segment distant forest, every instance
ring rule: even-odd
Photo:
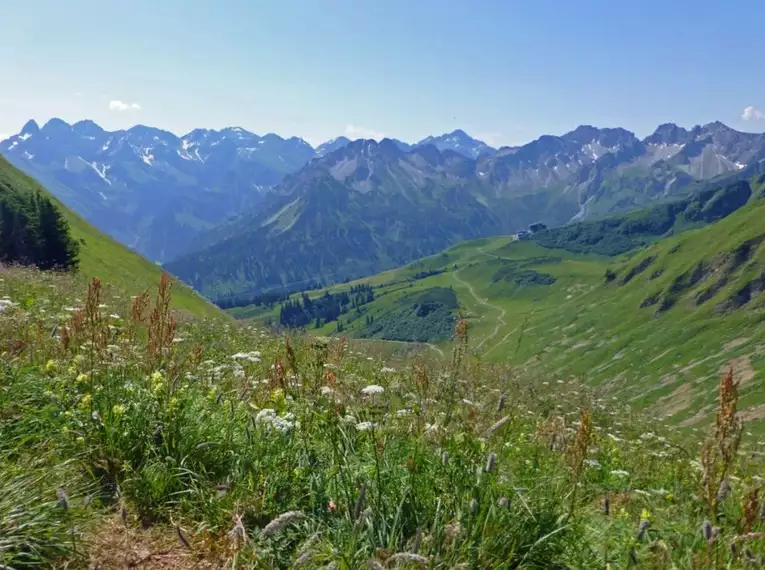
[[[42,269],[54,269],[73,270],[77,268],[78,262],[79,244],[71,237],[68,223],[51,199],[38,193],[23,194],[6,187],[0,180],[0,262],[36,266]]]
[[[286,302],[282,304],[279,315],[279,324],[284,327],[295,328],[301,328],[313,324],[316,329],[328,322],[337,320],[343,314],[355,308],[358,312],[361,306],[374,301],[374,294],[371,285],[361,284],[350,287],[349,291],[333,294],[327,291],[320,297],[312,299],[304,293],[298,298]]]

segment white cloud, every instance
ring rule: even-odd
[[[123,112],[130,111],[136,111],[141,110],[141,106],[137,103],[126,103],[119,100],[111,100],[109,103],[109,109],[113,111]]]
[[[352,140],[359,139],[374,139],[379,141],[387,136],[386,133],[377,131],[369,128],[357,125],[347,124],[345,130],[345,136]]]
[[[747,106],[744,110],[742,114],[742,119],[749,121],[752,120],[765,120],[765,112],[758,109],[753,106]]]

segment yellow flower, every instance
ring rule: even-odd
[[[90,406],[92,402],[92,398],[91,394],[85,394],[81,400],[79,406],[82,408],[86,408]]]
[[[76,382],[82,384],[86,383],[88,380],[88,374],[84,373],[80,373],[76,378]]]
[[[644,508],[641,513],[641,520],[645,520],[649,521],[653,518],[650,512],[647,508]]]
[[[112,408],[112,414],[114,418],[118,419],[123,416],[126,410],[126,407],[122,404],[115,404]]]
[[[160,393],[164,387],[164,381],[162,373],[159,371],[155,371],[150,376],[152,394],[156,395]]]
[[[56,368],[56,362],[53,360],[48,360],[46,364],[45,365],[44,370],[46,373],[50,373],[55,372]]]
[[[665,495],[665,499],[669,501],[671,501],[675,498],[674,497],[672,493],[668,493]]]
[[[281,408],[286,404],[286,400],[285,395],[283,390],[279,388],[271,392],[270,396],[272,401],[277,408]]]

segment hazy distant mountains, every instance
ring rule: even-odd
[[[694,182],[736,172],[765,159],[765,135],[739,133],[717,122],[690,130],[664,124],[643,141],[627,130],[583,126],[561,136],[544,136],[524,146],[496,150],[473,147],[469,153],[427,144],[403,150],[394,141],[356,141],[315,160],[296,173],[288,176],[266,196],[259,207],[203,236],[193,245],[197,251],[167,264],[172,271],[209,296],[242,295],[286,287],[294,290],[314,281],[329,282],[371,274],[434,253],[462,239],[513,231],[539,220],[557,226],[575,219],[617,213],[681,196],[695,187]],[[439,144],[464,147],[459,133],[430,140]]]
[[[187,244],[199,234],[232,216],[257,206],[264,190],[280,182],[285,175],[297,171],[315,157],[321,157],[348,144],[350,140],[341,136],[314,149],[301,138],[284,139],[274,134],[259,136],[240,128],[230,128],[221,130],[197,129],[181,137],[155,128],[139,126],[124,131],[108,132],[89,120],[70,125],[59,119],[52,119],[41,128],[33,121],[28,122],[20,133],[0,143],[0,151],[14,164],[39,179],[67,204],[90,221],[119,240],[154,260],[165,261],[183,252]],[[472,147],[485,145],[468,137],[462,142],[467,153]],[[397,141],[402,148],[409,148],[408,144]]]
[[[738,171],[765,159],[765,135],[738,132],[718,122],[687,129],[671,124],[662,125],[642,141],[626,129],[583,126],[561,136],[546,135],[523,146],[495,149],[459,130],[411,144],[396,140],[351,142],[343,136],[313,148],[300,138],[285,139],[273,134],[259,136],[239,128],[216,130],[197,129],[181,137],[142,125],[124,131],[108,132],[89,120],[70,125],[55,118],[41,127],[30,121],[21,132],[0,144],[0,152],[21,168],[36,177],[67,204],[103,230],[152,259],[167,262],[169,268],[208,296],[236,295],[286,287],[297,288],[308,281],[334,281],[375,272],[438,251],[460,239],[514,231],[536,220],[558,226],[572,220],[621,212],[685,194],[695,182]]]

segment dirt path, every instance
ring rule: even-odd
[[[486,299],[480,298],[475,292],[472,285],[459,277],[458,273],[463,270],[462,269],[452,272],[452,276],[458,283],[467,288],[473,298],[480,304],[498,312],[497,321],[494,329],[492,333],[483,338],[475,347],[475,351],[479,351],[484,344],[491,339],[497,336],[501,328],[506,325],[504,318],[506,313],[505,309],[492,304]]]

